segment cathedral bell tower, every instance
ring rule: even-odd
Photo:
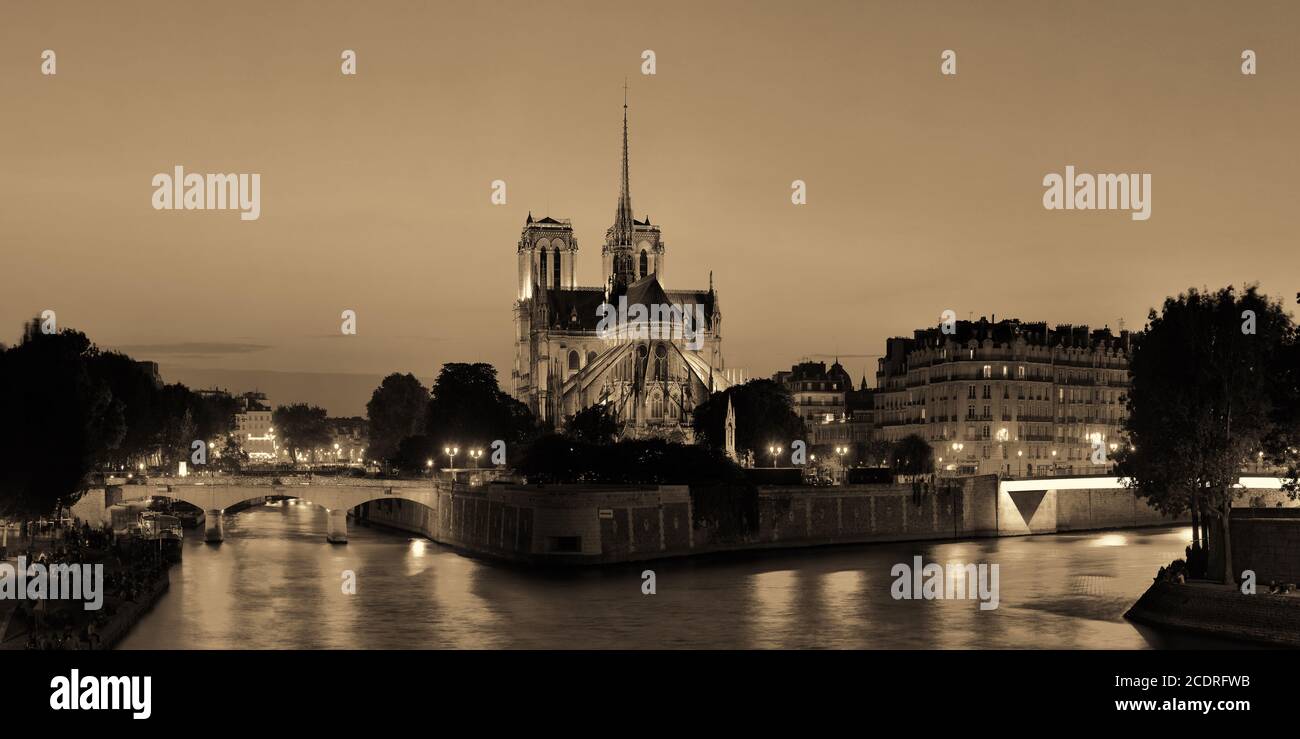
[[[518,263],[518,300],[527,300],[548,290],[564,289],[571,290],[575,287],[576,264],[578,245],[569,219],[555,219],[548,216],[537,220],[529,213],[517,247]]]

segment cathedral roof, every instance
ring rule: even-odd
[[[650,274],[630,284],[627,288],[626,295],[629,304],[641,304],[646,306],[667,304],[672,302],[659,282],[656,274]]]
[[[600,320],[599,308],[605,301],[604,289],[595,287],[580,287],[573,289],[553,289],[541,291],[540,295],[547,308],[547,324],[552,330],[591,331],[596,330]],[[654,274],[636,281],[628,286],[625,293],[628,305],[702,305],[707,327],[712,329],[713,314],[716,302],[716,293],[708,290],[665,290]],[[617,307],[619,298],[612,295],[609,302]]]
[[[600,319],[598,308],[605,300],[602,288],[580,287],[570,290],[546,290],[541,293],[547,305],[549,327],[564,330],[595,331]]]

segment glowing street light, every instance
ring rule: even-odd
[[[469,451],[469,454],[473,460],[474,469],[477,469],[478,465],[477,459],[482,456],[483,452],[481,449],[474,449]]]
[[[777,456],[782,449],[782,448],[775,445],[770,445],[768,450],[772,457],[772,467],[775,468]]]
[[[448,456],[449,460],[449,468],[454,470],[454,457],[459,451],[458,447],[444,447],[444,453]]]

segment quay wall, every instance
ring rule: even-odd
[[[1124,616],[1129,619],[1143,624],[1221,638],[1249,641],[1276,646],[1300,647],[1300,597],[1270,594],[1263,590],[1257,590],[1256,594],[1245,594],[1235,587],[1203,582],[1183,583],[1156,581]]]
[[[368,502],[352,511],[357,520],[405,530],[477,554],[533,563],[584,564],[632,561],[724,551],[916,540],[944,540],[1168,525],[1188,520],[1165,518],[1124,489],[1056,489],[1052,480],[1042,480],[1042,490],[1003,491],[995,475],[961,478],[936,491],[915,492],[910,484],[850,485],[829,488],[768,486],[759,488],[756,526],[743,536],[723,536],[708,522],[697,521],[687,486],[503,485],[440,491],[428,505],[396,498]]]
[[[1251,570],[1255,571],[1257,587],[1262,588],[1272,582],[1287,584],[1300,583],[1300,508],[1275,508],[1234,509],[1231,524],[1231,542],[1233,569],[1237,572]]]
[[[549,561],[557,563],[628,561],[692,553],[694,546],[689,490],[684,486],[603,486],[555,485],[542,486],[490,485],[475,489],[440,490],[427,505],[398,498],[374,500],[352,510],[357,521],[374,523],[417,533],[439,542],[480,554],[521,561]]]

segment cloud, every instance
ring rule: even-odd
[[[448,339],[444,337],[405,335],[392,336],[388,335],[374,334],[367,333],[366,338],[374,337],[384,339],[396,339],[404,341],[414,341],[430,343],[438,343],[447,341]],[[342,338],[355,340],[362,335],[360,332],[356,335],[345,335],[340,332],[329,334],[316,334],[306,335],[305,338],[310,339],[337,339]]]
[[[109,348],[134,356],[141,355],[168,355],[187,358],[204,358],[253,353],[273,347],[263,344],[214,342],[177,342],[171,343],[122,345],[113,346]]]

